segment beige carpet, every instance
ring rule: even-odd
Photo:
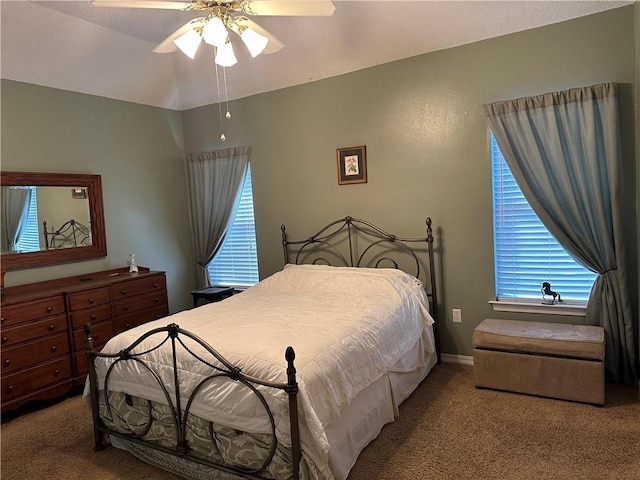
[[[637,388],[607,385],[607,405],[603,408],[568,402],[476,389],[473,385],[473,367],[445,364],[435,367],[428,377],[402,406],[397,421],[385,427],[379,437],[363,451],[348,480],[483,479],[633,479],[640,480],[640,405]],[[0,470],[2,480],[53,479],[116,480],[176,480],[175,476],[141,462],[127,453],[111,447],[94,454],[90,416],[80,397],[75,396],[45,409],[22,415],[1,425],[1,457]]]

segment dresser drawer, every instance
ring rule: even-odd
[[[14,374],[3,376],[1,381],[2,401],[4,403],[20,396],[37,390],[48,385],[62,381],[66,379],[71,379],[71,363],[69,357],[64,357]]]
[[[11,346],[21,342],[39,338],[58,333],[65,332],[67,328],[66,316],[59,315],[41,320],[24,324],[10,328],[2,328],[1,341],[2,348]]]
[[[76,378],[81,377],[87,375],[88,371],[88,362],[85,351],[79,352],[75,354],[75,372]]]
[[[119,285],[111,286],[111,297],[114,301],[117,300],[155,291],[159,291],[163,290],[166,291],[166,278],[162,275],[158,275],[136,280],[128,281]]]
[[[168,314],[167,306],[165,305],[152,309],[144,310],[134,313],[114,318],[114,333],[116,334],[129,329],[150,321],[160,319]]]
[[[62,295],[59,295],[46,298],[14,305],[4,306],[2,308],[1,317],[2,319],[0,323],[3,328],[22,323],[43,318],[44,317],[63,314],[65,313],[65,307],[64,300]]]
[[[46,361],[65,355],[69,354],[69,344],[67,334],[59,334],[47,338],[13,347],[3,348],[1,354],[1,359],[2,375]]]
[[[81,378],[86,376],[88,372],[88,360],[85,351],[75,353],[75,377],[78,383],[83,384],[86,378]],[[101,348],[96,348],[96,351],[100,351]]]
[[[110,293],[110,289],[107,287],[84,291],[79,293],[77,293],[68,295],[69,305],[71,311],[73,311],[91,307],[96,305],[107,304],[111,301]]]
[[[111,305],[103,305],[98,307],[74,312],[71,315],[72,324],[73,328],[82,328],[87,322],[92,324],[111,319],[112,314]]]
[[[137,311],[156,307],[167,304],[167,298],[166,291],[163,290],[149,294],[135,296],[124,300],[117,301],[112,304],[112,312],[114,317]]]
[[[98,323],[93,325],[93,332],[94,348],[102,345],[114,335],[112,321],[108,321],[106,322]],[[73,332],[74,346],[74,350],[77,352],[82,351],[84,355],[85,349],[86,337],[83,329],[78,329]]]

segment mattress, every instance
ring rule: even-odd
[[[397,414],[397,407],[424,377],[435,362],[435,351],[427,298],[420,281],[396,269],[363,269],[309,265],[287,265],[284,269],[238,295],[141,326],[114,337],[103,349],[103,353],[115,353],[128,346],[147,330],[173,322],[203,339],[245,373],[269,381],[286,383],[285,348],[290,345],[295,349],[298,374],[301,448],[309,479],[344,479],[362,448],[378,434],[381,428]],[[196,417],[236,430],[256,435],[270,434],[270,427],[253,395],[231,382],[208,385],[190,408]],[[141,374],[134,361],[116,367],[110,377],[109,390],[149,400],[159,405],[168,402],[150,376]],[[275,417],[278,440],[284,448],[290,446],[287,399],[283,391],[267,395],[267,402]],[[179,367],[184,383],[181,392],[187,392],[210,372],[201,365],[193,365],[180,357]],[[161,374],[170,376],[171,353],[167,348],[160,348],[154,354],[153,365]],[[97,358],[96,363],[98,382],[102,385],[111,360]],[[137,347],[144,350],[153,348],[153,340],[147,339]]]

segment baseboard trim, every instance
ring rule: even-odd
[[[442,353],[441,358],[442,362],[469,365],[473,365],[473,357],[471,356],[452,354]]]

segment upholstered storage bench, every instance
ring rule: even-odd
[[[602,327],[507,320],[485,319],[473,331],[473,356],[476,387],[493,389],[587,403],[603,405],[605,400],[604,383],[604,331]]]

